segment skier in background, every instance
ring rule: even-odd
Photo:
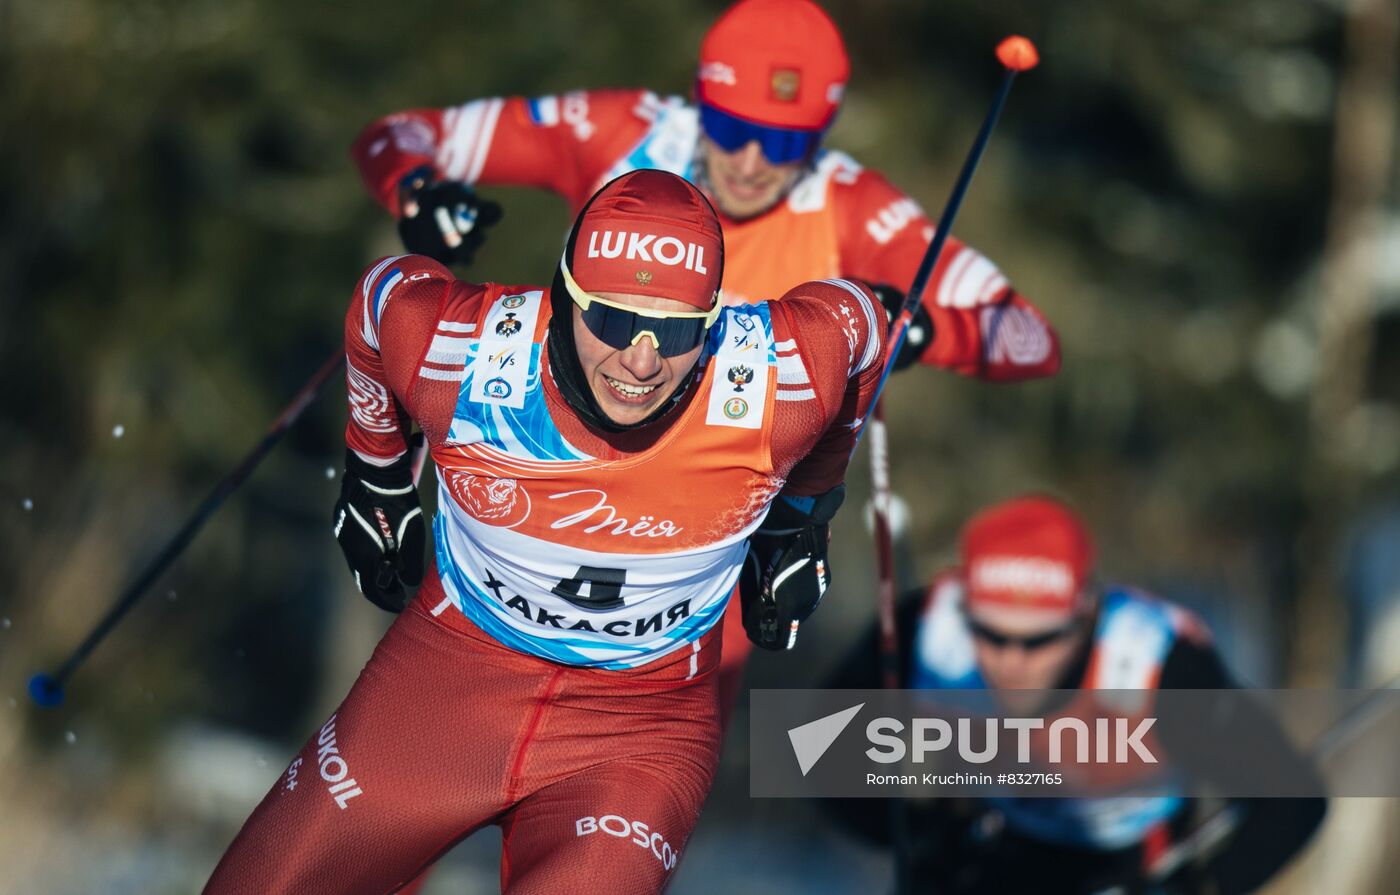
[[[936,575],[926,593],[907,594],[900,606],[902,687],[927,689],[1062,690],[1228,689],[1236,687],[1200,619],[1181,607],[1130,588],[1098,585],[1094,578],[1095,546],[1082,520],[1062,502],[1029,495],[982,510],[965,525],[961,538],[961,565]],[[1140,798],[1000,798],[981,800],[938,799],[905,803],[907,866],[915,891],[972,895],[1029,895],[1033,893],[1245,893],[1262,886],[1307,844],[1325,814],[1324,798],[1237,799],[1244,819],[1221,850],[1154,887],[1150,868],[1196,823],[1195,802],[1169,787]],[[895,840],[887,801],[843,800],[831,804],[844,826],[861,836],[887,845]],[[870,630],[827,686],[835,688],[879,688],[878,631]],[[1222,718],[1217,731],[1199,731],[1202,741],[1229,742],[1243,729],[1278,731],[1276,723],[1258,710]],[[1316,779],[1316,769],[1277,732],[1279,750],[1296,768],[1295,779]]]

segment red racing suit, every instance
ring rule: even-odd
[[[696,109],[677,97],[663,98],[644,90],[601,90],[531,98],[488,98],[445,109],[419,109],[391,114],[368,125],[351,150],[364,182],[375,199],[396,215],[398,182],[409,171],[427,164],[442,178],[474,184],[535,186],[564,196],[575,212],[604,182],[636,168],[664,168],[705,188],[697,146],[700,131]],[[739,222],[720,215],[726,244],[725,295],[730,302],[777,298],[799,281],[843,277],[908,289],[933,233],[933,224],[916,202],[880,176],[839,151],[821,151],[787,196],[768,212]],[[934,323],[934,335],[921,355],[921,362],[992,382],[1010,382],[1051,375],[1060,367],[1059,340],[1040,312],[1011,288],[1006,277],[983,255],[950,236],[933,271],[923,302]],[[732,709],[745,660],[751,649],[736,608],[727,617],[722,689],[726,714]],[[805,377],[790,366],[779,371],[780,397],[795,400],[811,391]]]
[[[348,445],[371,463],[402,456],[411,422],[423,429],[439,472],[439,509],[434,521],[436,560],[415,602],[397,618],[342,704],[267,794],[214,872],[207,893],[386,893],[396,891],[459,840],[489,822],[503,827],[502,889],[509,893],[659,893],[679,859],[716,769],[721,731],[716,685],[723,617],[751,535],[779,491],[797,496],[823,493],[839,483],[880,374],[885,318],[870,291],[844,280],[803,283],[778,301],[725,309],[711,333],[709,358],[662,421],[610,435],[587,428],[563,399],[550,373],[547,334],[551,305],[547,289],[464,284],[435,262],[412,256],[382,260],[361,279],[347,317]],[[805,395],[781,398],[782,370],[802,371]]]

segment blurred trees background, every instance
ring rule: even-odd
[[[346,149],[368,120],[394,109],[610,85],[687,94],[700,35],[725,3],[428,2],[303,4],[240,0],[0,0],[0,373],[10,389],[0,420],[0,801],[15,812],[0,824],[0,862],[33,872],[109,846],[134,891],[183,890],[202,875],[288,755],[343,693],[386,620],[356,596],[326,529],[340,468],[343,394],[338,381],[75,680],[67,708],[39,715],[25,705],[23,679],[62,658],[218,478],[234,465],[338,341],[349,289],[368,260],[397,249],[392,224],[362,190]],[[1373,684],[1400,662],[1394,573],[1351,600],[1342,586],[1350,532],[1393,518],[1400,472],[1400,378],[1393,347],[1400,328],[1400,224],[1395,213],[1395,9],[1392,0],[948,2],[828,2],[852,49],[854,78],[830,143],[889,175],[936,215],[1000,75],[990,49],[1010,31],[1033,37],[1045,61],[1018,83],[956,230],[995,260],[1060,329],[1067,363],[1054,382],[996,388],[923,371],[895,381],[889,391],[895,485],[910,506],[910,587],[950,559],[958,525],[979,506],[1029,488],[1054,491],[1081,507],[1099,534],[1103,573],[1189,601],[1211,618],[1234,665],[1252,683]],[[754,683],[811,685],[873,615],[873,562],[860,519],[866,476],[859,456],[835,547],[837,590],[796,655],[758,658]],[[544,283],[569,220],[562,201],[523,190],[489,190],[508,210],[468,278]],[[741,724],[721,778],[735,815],[770,810],[743,799]],[[126,840],[192,844],[183,870],[171,852],[137,858]]]

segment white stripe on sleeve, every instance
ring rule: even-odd
[[[447,179],[475,183],[479,177],[486,161],[504,100],[496,98],[473,101],[450,111],[444,116],[444,135],[436,160]]]
[[[880,341],[877,336],[877,320],[884,321],[884,310],[877,316],[873,301],[863,289],[848,280],[840,279],[823,281],[841,287],[854,296],[866,319],[867,327],[867,336],[865,348],[860,360],[851,371],[851,375],[868,369],[875,359]]]

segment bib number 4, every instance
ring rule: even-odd
[[[597,611],[615,609],[625,605],[621,595],[621,588],[625,583],[626,570],[581,566],[573,577],[563,579],[550,590],[555,595],[584,610]]]

